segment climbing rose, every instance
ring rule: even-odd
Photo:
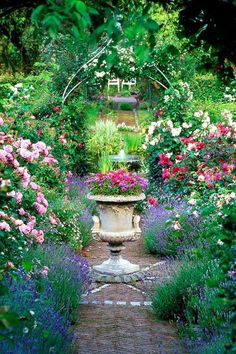
[[[6,231],[10,231],[10,227],[8,223],[4,221],[0,222],[0,230]]]

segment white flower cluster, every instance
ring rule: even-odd
[[[231,102],[235,102],[236,100],[236,88],[233,88],[227,87],[226,86],[225,91],[224,95],[223,95],[226,101]]]
[[[28,99],[30,98],[30,91],[34,90],[33,84],[28,87],[24,87],[23,83],[17,83],[16,85],[12,86],[10,86],[10,90],[14,93],[10,94],[10,99],[12,100],[16,95],[20,96],[19,95],[21,96],[17,98],[21,98]]]
[[[220,209],[222,209],[223,206],[230,203],[234,200],[236,199],[236,193],[232,192],[230,193],[226,193],[214,195],[214,199],[216,203],[216,206]]]

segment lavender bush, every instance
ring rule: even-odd
[[[56,353],[63,354],[68,352],[73,338],[72,334],[70,331],[70,325],[69,321],[56,311],[50,300],[53,294],[53,291],[49,280],[45,279],[43,283],[44,287],[40,287],[38,279],[33,276],[26,275],[23,271],[15,273],[14,278],[8,276],[5,280],[5,284],[8,288],[8,295],[1,297],[1,306],[10,306],[13,312],[20,314],[21,321],[19,325],[8,329],[2,330],[3,339],[0,343],[0,352],[6,354],[25,354]]]
[[[67,244],[57,244],[49,243],[45,244],[29,254],[29,257],[35,261],[42,270],[45,266],[49,268],[47,275],[52,287],[52,294],[51,299],[53,302],[55,309],[63,314],[68,319],[75,322],[78,318],[78,307],[82,293],[86,290],[90,283],[90,271],[88,263],[84,258],[76,254]]]
[[[145,246],[150,253],[175,256],[183,253],[188,249],[194,246],[204,226],[203,220],[197,215],[191,214],[184,203],[174,203],[169,202],[168,205],[148,206],[145,211],[142,220],[142,227],[144,235],[144,242]]]

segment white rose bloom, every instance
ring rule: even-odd
[[[203,130],[204,129],[207,128],[209,124],[206,122],[205,121],[202,125]]]
[[[217,245],[221,246],[225,243],[223,241],[219,239],[217,242]]]
[[[150,145],[154,146],[154,144],[155,146],[157,142],[156,139],[152,139],[154,140],[150,141]]]
[[[20,88],[24,85],[22,83],[18,83],[14,86],[17,88]]]
[[[174,230],[180,230],[181,228],[181,226],[179,222],[177,221],[176,221],[172,223],[172,228],[173,226]]]
[[[194,143],[190,143],[190,145],[189,143],[187,149],[190,151],[194,149],[195,149],[195,144]]]
[[[192,127],[192,124],[191,123],[187,124],[185,121],[182,125],[183,128],[188,128]]]
[[[205,181],[205,179],[204,175],[199,175],[198,177],[198,181]]]
[[[163,120],[159,120],[158,122],[155,122],[157,128],[158,126],[158,128],[162,125],[163,121]]]
[[[196,199],[193,198],[189,200],[188,203],[188,204],[192,205],[196,205]]]
[[[171,131],[172,136],[179,136],[182,130],[182,128],[180,127],[178,128],[173,128]]]
[[[209,127],[210,129],[210,133],[214,133],[217,132],[217,127],[214,125],[210,125]]]
[[[173,128],[173,124],[172,120],[169,119],[166,124],[168,124],[166,125],[172,129]]]
[[[198,118],[202,116],[203,115],[203,111],[197,111],[199,112],[195,112],[194,115],[194,116]]]
[[[170,98],[170,96],[169,95],[165,95],[164,98],[164,102],[168,102]]]

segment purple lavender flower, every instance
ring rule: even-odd
[[[187,211],[187,206],[183,203],[177,203],[169,202],[167,208],[164,204],[160,204],[157,206],[149,206],[146,211],[142,219],[142,228],[144,232],[144,242],[148,250],[152,253],[157,253],[163,255],[175,255],[184,253],[189,248],[193,248],[194,241],[203,225],[199,217],[197,218],[191,215]]]

